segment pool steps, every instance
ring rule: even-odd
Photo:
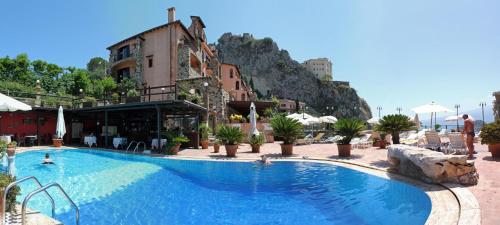
[[[8,185],[5,189],[3,196],[3,207],[2,220],[1,225],[7,225],[6,220],[5,206],[7,195],[10,189],[14,187],[18,184],[26,181],[33,180],[35,184],[37,184],[38,188],[27,195],[24,199],[22,203],[22,210],[21,219],[22,225],[26,225],[26,212],[27,208],[26,207],[29,200],[35,195],[43,192],[49,199],[51,203],[52,207],[52,218],[55,218],[55,203],[53,197],[46,190],[52,187],[57,188],[70,204],[75,208],[76,224],[79,225],[79,208],[58,183],[54,182],[48,184],[43,187],[40,182],[36,177],[32,176],[28,176],[13,182]]]

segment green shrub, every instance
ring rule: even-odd
[[[5,210],[9,212],[15,212],[16,200],[16,196],[20,194],[20,190],[19,186],[14,186],[16,187],[11,188],[8,194],[7,195],[5,206]],[[8,185],[16,180],[16,178],[11,176],[7,174],[0,173],[0,189],[5,189]]]
[[[296,139],[301,135],[303,135],[303,127],[301,123],[297,120],[285,117],[284,115],[275,115],[271,120],[270,124],[273,129],[275,136],[277,136],[283,138],[284,142],[284,144],[293,144]]]
[[[244,135],[240,128],[238,127],[225,126],[221,126],[218,130],[217,137],[221,140],[223,144],[228,145],[236,145],[241,142],[242,138],[243,140]]]
[[[335,124],[335,128],[337,132],[337,134],[344,137],[337,141],[337,143],[343,145],[350,144],[351,140],[356,137],[360,137],[360,132],[366,128],[365,123],[362,121],[358,119],[339,119]]]
[[[481,144],[500,144],[500,120],[497,120],[497,121],[485,125],[481,130],[480,136],[481,138]]]
[[[189,142],[189,139],[187,137],[183,136],[177,136],[173,138],[172,141],[175,145],[187,142]]]

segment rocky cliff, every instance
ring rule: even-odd
[[[256,91],[262,95],[271,94],[280,98],[284,98],[302,101],[319,114],[332,114],[331,110],[327,112],[326,107],[334,106],[334,110],[333,115],[340,117],[357,117],[363,119],[367,119],[371,117],[371,111],[366,101],[357,95],[356,90],[345,84],[334,82],[322,81],[316,78],[312,73],[308,71],[299,63],[291,58],[286,50],[280,50],[275,42],[271,38],[255,39],[251,34],[238,35],[234,35],[230,33],[224,33],[219,39],[217,45],[217,51],[222,62],[234,64],[238,65],[245,80],[249,81],[252,80]]]

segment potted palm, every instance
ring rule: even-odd
[[[8,156],[14,156],[15,154],[17,143],[18,142],[13,141],[8,144],[7,145],[7,151],[6,151]]]
[[[226,151],[226,155],[229,157],[235,157],[236,155],[237,150],[239,142],[243,139],[244,135],[240,128],[238,127],[222,126],[218,129],[217,136],[222,142],[225,146]]]
[[[202,149],[208,149],[209,143],[209,135],[211,132],[211,128],[205,123],[204,123],[200,125],[199,130],[201,135],[201,139],[200,143],[202,147]]]
[[[260,135],[252,135],[249,139],[249,145],[250,143],[252,149],[252,153],[260,153],[260,147],[265,141],[263,134],[258,134]]]
[[[337,141],[338,151],[340,157],[349,157],[351,154],[351,150],[352,148],[350,143],[353,138],[360,136],[360,132],[366,128],[365,123],[358,119],[341,119],[336,122],[335,127],[337,134],[343,137]]]
[[[486,144],[488,145],[488,149],[491,153],[493,158],[494,157],[500,157],[500,120],[495,121],[497,122],[490,123],[485,125],[481,130],[480,136],[481,140],[481,144]]]
[[[293,154],[293,143],[299,136],[303,134],[303,127],[301,123],[297,120],[290,118],[285,117],[287,116],[281,115],[277,115],[272,118],[270,124],[274,132],[274,135],[283,138],[283,144],[281,144],[281,150],[283,156],[289,156]]]
[[[375,130],[382,132],[386,132],[387,134],[391,134],[392,138],[393,144],[400,144],[399,137],[400,132],[403,131],[415,130],[416,128],[415,124],[411,119],[411,118],[405,115],[397,114],[393,114],[395,115],[387,115],[380,119],[378,124],[375,126]]]
[[[180,136],[173,137],[172,140],[173,145],[170,147],[167,153],[170,155],[177,155],[177,154],[179,151],[181,144],[189,141],[190,140],[186,137],[182,135],[178,135]]]
[[[214,153],[218,153],[220,148],[221,141],[218,139],[217,138],[214,142],[214,146],[213,144],[214,149]]]

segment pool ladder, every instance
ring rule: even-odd
[[[16,186],[18,184],[29,180],[33,180],[38,187],[37,189],[29,193],[24,199],[22,203],[22,207],[21,218],[22,225],[26,225],[26,207],[29,200],[35,195],[43,192],[49,199],[51,203],[52,209],[51,214],[52,212],[52,218],[55,218],[55,202],[53,198],[46,190],[52,187],[56,187],[60,192],[72,206],[75,210],[76,225],[79,225],[79,208],[58,183],[53,182],[46,185],[42,186],[40,182],[36,177],[32,176],[28,176],[13,182],[8,185],[5,189],[3,196],[3,205],[2,224],[5,225],[7,224],[6,219],[6,215],[5,211],[6,207],[6,200],[9,190]]]
[[[140,142],[132,141],[128,146],[126,150],[127,153],[128,151],[134,142],[135,144],[136,142],[136,145],[134,149],[133,148],[133,153],[135,153],[138,149],[141,143],[142,144],[143,144],[144,149],[146,149],[146,145],[145,142],[141,141]]]

